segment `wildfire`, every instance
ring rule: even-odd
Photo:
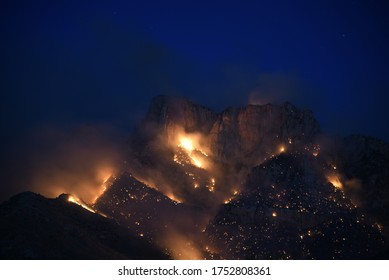
[[[181,203],[183,202],[176,198],[173,193],[168,193],[166,196],[170,199],[176,203],[180,204]]]
[[[210,192],[214,192],[215,190],[215,188],[216,182],[214,178],[211,178],[210,182],[211,184],[206,186]]]
[[[96,196],[93,198],[92,203],[93,204],[95,203],[100,196],[104,194],[104,193],[107,189],[107,185],[108,181],[112,176],[112,170],[108,169],[104,169],[100,171],[98,176],[100,181],[103,183],[101,185],[97,192]]]
[[[71,195],[69,195],[68,200],[69,202],[74,203],[93,213],[96,213],[95,210],[94,210],[88,206],[80,200],[77,198]]]
[[[329,178],[328,179],[331,184],[336,188],[341,189],[343,189],[343,185],[340,180],[338,176],[336,175],[331,175],[327,177]]]
[[[200,168],[202,168],[203,164],[202,161],[197,158],[193,156],[191,156],[192,161],[194,165]]]
[[[188,138],[184,137],[180,138],[179,142],[180,144],[178,145],[186,150],[190,151],[190,152],[194,150],[193,141]]]
[[[203,150],[200,146],[198,137],[185,135],[180,135],[178,139],[177,147],[182,149],[190,161],[189,163],[199,168],[205,169],[206,161],[205,159],[208,157],[208,154],[205,152]],[[182,160],[181,160],[179,155],[175,154],[173,158],[174,161],[184,166],[186,162]]]
[[[235,197],[239,193],[238,190],[234,189],[232,191],[232,197],[227,198],[224,202],[226,204],[230,203]]]
[[[168,247],[170,252],[174,259],[183,260],[198,260],[204,258],[202,252],[201,248],[192,240],[183,234],[176,232],[170,232],[165,241],[165,245]]]

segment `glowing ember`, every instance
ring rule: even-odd
[[[283,146],[281,146],[279,152],[280,150],[280,154],[281,153],[285,152],[285,147]]]
[[[377,223],[375,224],[377,228],[381,233],[383,231],[383,227],[382,224]]]
[[[273,217],[277,217],[277,213],[275,212],[273,212],[272,215]]]

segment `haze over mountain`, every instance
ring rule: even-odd
[[[2,221],[1,232],[23,232],[20,240],[4,233],[0,239],[2,258],[122,258],[231,259],[358,259],[388,257],[387,240],[389,221],[389,145],[377,139],[356,135],[340,139],[333,139],[324,135],[311,110],[301,110],[290,103],[279,105],[251,105],[239,108],[228,108],[219,113],[180,97],[158,96],[153,99],[145,117],[132,134],[126,146],[121,151],[122,162],[89,193],[84,189],[79,192],[74,188],[73,198],[52,200],[30,194],[19,195],[0,206]],[[51,246],[55,242],[61,248],[80,240],[84,232],[94,250],[112,252],[97,254],[87,247],[81,255],[79,248],[69,247],[70,253]],[[125,244],[122,232],[128,232],[127,249],[121,252],[113,241],[117,234]],[[58,222],[73,225],[67,234],[57,236]],[[77,234],[73,236],[74,222],[84,219],[85,215],[89,217]],[[70,220],[68,210],[72,201],[85,207],[73,207]],[[37,223],[35,213],[41,213],[38,219],[57,221]],[[146,253],[134,245],[140,238]],[[43,233],[48,234],[44,240],[33,238]],[[102,227],[93,227],[93,219]],[[47,189],[46,194],[52,194],[52,190]],[[35,226],[26,226],[33,221]],[[109,238],[100,237],[109,234]]]

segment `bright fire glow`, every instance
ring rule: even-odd
[[[182,201],[181,201],[175,197],[173,193],[168,193],[166,196],[173,201],[177,203],[182,203]]]
[[[107,183],[110,178],[111,178],[112,174],[112,170],[109,168],[104,168],[106,169],[101,169],[98,173],[98,179],[102,182],[101,185],[97,191],[96,195],[95,196],[92,201],[93,205],[95,203],[100,196],[104,194],[104,193],[107,189]]]
[[[201,168],[202,168],[203,164],[202,164],[201,160],[200,160],[194,156],[190,156],[193,164],[198,167]]]
[[[285,148],[286,147],[282,146],[280,148],[280,153],[281,153],[285,152]]]
[[[205,169],[207,164],[206,159],[208,155],[200,146],[200,142],[199,137],[201,136],[192,135],[190,136],[186,134],[178,136],[178,139],[176,143],[177,147],[181,148],[185,154],[189,157],[190,161],[189,163],[199,168]],[[173,158],[174,161],[183,166],[188,162],[186,162],[181,160],[179,155],[175,154]]]
[[[180,142],[179,146],[183,147],[186,150],[190,151],[190,152],[194,150],[193,141],[186,137],[181,137],[183,138],[180,138],[179,142]]]
[[[68,200],[68,201],[76,204],[93,213],[96,213],[95,210],[94,210],[75,197],[71,195],[69,195]]]
[[[233,190],[232,191],[233,196],[226,199],[224,202],[226,204],[230,203],[235,197],[238,193],[238,190],[235,189]]]
[[[168,247],[173,259],[184,260],[195,260],[204,259],[201,251],[195,243],[188,237],[182,234],[174,232],[170,232],[168,236],[165,241],[165,245]]]
[[[334,175],[330,175],[329,177],[328,175],[328,179],[331,184],[335,187],[339,189],[343,189],[343,186],[338,176]]]
[[[277,217],[277,213],[275,212],[273,212],[272,215],[273,217]]]

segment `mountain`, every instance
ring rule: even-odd
[[[168,259],[166,255],[141,238],[130,234],[127,230],[119,226],[115,221],[91,212],[76,204],[68,201],[69,195],[62,195],[55,199],[48,199],[40,195],[30,192],[24,192],[13,197],[0,206],[0,259],[156,259]]]
[[[123,153],[125,160],[118,171],[113,174],[105,184],[106,190],[92,205],[84,205],[81,199],[69,203],[69,197],[61,196],[56,199],[49,199],[30,193],[21,194],[0,206],[2,226],[1,256],[5,258],[110,258],[239,259],[371,259],[388,257],[389,195],[389,144],[371,137],[354,135],[341,139],[325,136],[311,111],[300,109],[287,102],[281,105],[250,105],[238,108],[229,108],[219,113],[181,97],[157,96],[152,101],[145,117],[132,134]],[[62,233],[67,232],[76,232],[75,236]]]
[[[199,206],[207,223],[198,223],[202,229],[201,246],[207,248],[205,255],[209,257],[238,259],[242,258],[345,259],[375,258],[377,254],[386,250],[388,211],[388,143],[363,136],[351,136],[341,140],[326,138],[311,111],[299,109],[289,103],[278,105],[251,105],[240,108],[230,108],[218,113],[179,97],[158,96],[153,101],[144,121],[139,127],[132,140],[128,168],[146,181],[152,177],[148,184],[156,186],[164,193],[166,184],[171,192],[186,204]]]
[[[323,170],[328,169],[324,163],[319,161],[314,156],[295,153],[282,154],[253,169],[246,183],[244,191],[234,200],[222,207],[207,228],[207,233],[211,241],[211,246],[218,249],[224,258],[265,259],[356,259],[373,258],[385,244],[380,227],[372,223],[348,198],[345,193],[332,185],[323,174]]]

